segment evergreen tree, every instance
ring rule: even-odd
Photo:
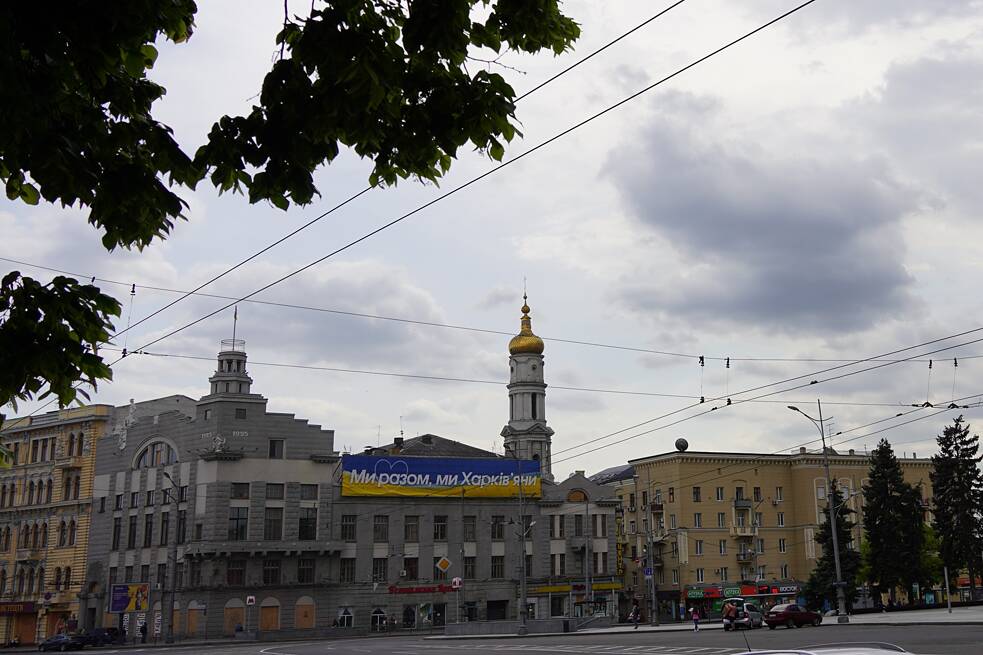
[[[951,426],[946,426],[937,439],[939,453],[933,456],[933,470],[931,475],[934,497],[934,527],[939,540],[939,555],[952,575],[964,568],[968,569],[972,594],[975,598],[975,580],[980,539],[980,517],[983,510],[983,474],[978,467],[982,457],[978,455],[979,443],[977,435],[970,435],[970,427],[960,415]]]
[[[896,587],[902,585],[909,587],[923,578],[922,557],[925,544],[920,490],[904,481],[902,470],[888,441],[883,438],[871,455],[869,480],[864,489],[865,506],[864,529],[869,554],[865,569],[867,581],[871,586],[894,597]]]
[[[828,600],[831,607],[837,607],[835,564],[832,537],[831,525],[828,519],[828,510],[824,509],[824,514],[827,518],[820,527],[815,539],[821,547],[822,554],[804,588],[804,594],[810,607],[821,608],[824,600]],[[833,484],[828,500],[833,504],[840,550],[841,569],[847,606],[851,606],[856,596],[856,583],[861,564],[860,553],[847,547],[854,539],[852,532],[855,524],[850,516],[856,512],[843,505],[843,496]]]

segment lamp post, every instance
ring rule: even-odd
[[[655,626],[659,625],[657,590],[655,579],[655,542],[653,537],[655,528],[654,515],[652,511],[652,504],[656,501],[652,495],[652,482],[649,478],[647,482],[646,494],[647,504],[646,510],[648,521],[648,528],[646,532],[647,546],[647,555],[646,562],[651,572],[651,576],[649,576],[649,584],[650,602],[649,607],[650,625]]]
[[[532,526],[532,521],[527,529],[524,518],[524,493],[522,481],[522,462],[513,448],[507,448],[506,452],[516,460],[518,471],[519,526],[521,571],[520,586],[520,599],[518,636],[528,634],[527,621],[528,602],[527,595],[526,544],[526,533]]]
[[[788,406],[788,408],[804,416],[820,430],[827,487],[827,502],[828,518],[830,525],[834,558],[835,573],[836,579],[834,583],[836,590],[838,610],[837,623],[849,623],[849,618],[846,612],[846,602],[844,590],[844,583],[842,579],[837,523],[831,496],[833,487],[830,471],[829,459],[825,439],[825,432],[822,415],[821,402],[817,399],[819,417],[818,421],[795,406]]]
[[[167,604],[165,643],[170,644],[174,643],[174,606],[177,582],[177,516],[175,516],[173,537],[168,536],[171,554],[172,570],[170,573],[170,583],[166,594]],[[179,513],[179,504],[180,498],[174,498],[173,494],[170,490],[179,487],[167,471],[162,471],[163,476],[172,484],[172,488],[163,490],[165,494],[170,495],[175,507],[175,511]]]

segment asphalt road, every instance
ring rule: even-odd
[[[734,655],[748,651],[744,641],[746,635],[752,649],[759,650],[805,646],[818,643],[872,641],[894,643],[920,655],[978,655],[983,652],[983,625],[839,626],[834,624],[813,628],[744,631],[736,633],[725,633],[719,630],[705,630],[695,634],[691,632],[579,634],[571,636],[480,640],[427,640],[421,637],[388,637],[358,638],[345,640],[225,645],[116,650],[122,655],[141,652],[148,655],[170,653],[177,655],[206,651],[211,655],[478,655],[486,653],[545,655],[574,655],[589,654],[612,655]]]

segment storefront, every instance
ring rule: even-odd
[[[777,604],[801,602],[802,587],[801,583],[792,581],[779,581],[770,583],[746,583],[727,585],[703,585],[686,587],[685,594],[687,609],[698,608],[703,616],[719,616],[724,602],[727,598],[741,597],[758,604],[763,611]]]
[[[619,590],[624,589],[621,580],[606,579],[592,582],[589,595],[586,583],[582,582],[532,586],[527,590],[530,606],[535,606],[535,611],[530,612],[530,618],[541,618],[565,616],[572,617],[615,615]]]
[[[37,620],[37,609],[34,602],[0,602],[0,619],[6,627],[6,641],[16,638],[23,646],[36,643],[38,625]]]

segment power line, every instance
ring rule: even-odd
[[[249,365],[317,371],[424,380],[502,386],[507,384],[507,380],[496,380],[414,373],[408,373],[288,363],[250,360]],[[698,396],[631,390],[570,386],[550,384],[549,389],[579,392],[651,397],[690,399],[698,399]],[[127,353],[129,355],[142,355],[160,358],[214,362],[214,357],[210,356],[140,350]],[[827,405],[866,407],[900,407],[900,403],[873,402],[829,401]],[[800,401],[761,400],[752,402],[770,403],[805,402]],[[104,347],[103,350],[122,352],[120,348]]]
[[[113,336],[118,336],[141,324],[182,301],[194,293],[199,291],[299,233],[352,202],[377,186],[370,185],[355,194],[256,252],[198,286],[191,292],[185,294],[151,313],[125,329]],[[580,65],[681,4],[687,0],[677,0],[677,1],[623,34],[537,85],[517,98],[514,103],[518,102],[534,93]]]
[[[150,341],[142,346],[138,350],[150,347],[231,307],[236,303],[250,298],[341,253],[445,199],[467,188],[573,132],[583,126],[603,116],[720,53],[747,39],[761,31],[814,3],[817,0],[806,0],[805,2],[684,66],[672,73],[598,112],[580,121],[510,159],[501,163],[406,213],[357,238],[317,259],[259,288],[224,306]]]
[[[513,336],[515,332],[469,326],[342,310],[306,305],[249,298],[243,301],[253,304],[385,321],[502,336]],[[1,256],[0,260],[48,271],[122,286],[176,294],[184,294],[207,298],[236,301],[237,297],[218,294],[197,292],[116,280],[51,267]],[[656,349],[540,335],[543,340],[561,343],[668,356],[697,360],[702,356],[696,353],[685,353]],[[839,363],[854,362],[858,358],[774,357],[750,356],[741,357],[737,356],[728,357],[705,355],[704,360],[740,362],[787,363]],[[915,358],[902,360],[886,359],[870,359],[865,361],[880,362],[897,362],[924,363],[935,360]],[[983,358],[983,354],[960,356],[959,360],[970,360]]]

